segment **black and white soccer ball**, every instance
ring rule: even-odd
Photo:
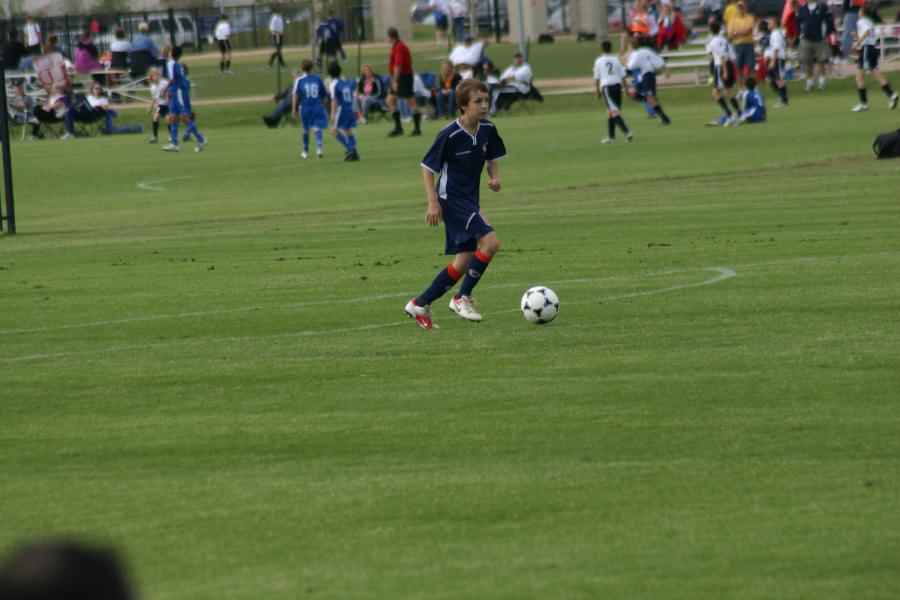
[[[559,310],[559,299],[554,291],[544,286],[535,286],[526,291],[521,300],[521,309],[526,320],[531,323],[538,324],[543,324],[548,323],[556,318]]]

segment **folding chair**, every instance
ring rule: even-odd
[[[64,57],[58,53],[51,53],[39,57],[34,60],[33,66],[38,80],[43,87],[48,89],[54,85],[60,83],[64,85],[67,90],[71,87],[71,80],[66,66]]]
[[[532,112],[530,104],[532,101],[542,103],[544,99],[542,95],[537,88],[532,85],[529,89],[528,93],[519,95],[515,97],[502,107],[502,111],[508,114],[512,114],[521,109],[530,114]]]
[[[59,139],[66,131],[64,118],[57,117],[54,113],[45,111],[41,107],[37,107],[34,112],[34,116],[41,125],[40,130],[47,133],[53,137]]]
[[[69,110],[72,111],[74,129],[76,136],[93,137],[99,134],[105,124],[106,116],[106,112],[92,108],[84,95],[77,95]]]

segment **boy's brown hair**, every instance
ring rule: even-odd
[[[465,107],[467,106],[474,92],[482,92],[488,94],[489,90],[485,83],[474,78],[470,78],[463,81],[457,85],[456,92],[456,99],[460,112],[463,112]]]
[[[304,72],[309,73],[311,73],[313,69],[313,63],[312,61],[308,59],[304,59],[301,63],[301,68]]]

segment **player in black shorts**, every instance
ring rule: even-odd
[[[889,109],[893,110],[898,104],[898,95],[891,87],[889,83],[879,71],[878,64],[880,56],[874,24],[869,15],[871,9],[866,4],[860,7],[857,24],[856,39],[852,47],[859,52],[858,64],[856,74],[856,81],[859,98],[859,103],[852,108],[853,113],[868,110],[867,93],[865,82],[865,73],[869,72],[880,86],[889,99],[888,103]]]

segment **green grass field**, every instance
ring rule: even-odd
[[[889,599],[900,597],[900,364],[900,163],[874,160],[870,148],[875,134],[898,127],[875,88],[869,113],[850,114],[855,97],[848,82],[832,82],[826,94],[800,95],[763,125],[726,129],[702,128],[717,112],[705,89],[661,90],[673,126],[661,129],[636,103],[624,107],[637,141],[600,147],[606,123],[593,97],[552,97],[533,114],[496,119],[510,153],[501,165],[502,192],[483,191],[482,205],[505,245],[476,291],[486,322],[473,326],[436,306],[440,332],[423,332],[402,315],[402,305],[444,265],[442,231],[427,228],[419,162],[439,124],[425,123],[425,137],[388,141],[384,122],[359,129],[361,163],[341,163],[337,143],[327,138],[325,160],[299,160],[299,129],[264,130],[258,118],[270,105],[201,108],[199,123],[212,142],[205,153],[164,154],[141,135],[13,144],[19,235],[0,238],[0,553],[26,540],[63,535],[111,543],[122,551],[144,599],[366,598]],[[520,294],[535,283],[552,286],[562,299],[560,318],[547,326],[528,325],[517,312]]]

